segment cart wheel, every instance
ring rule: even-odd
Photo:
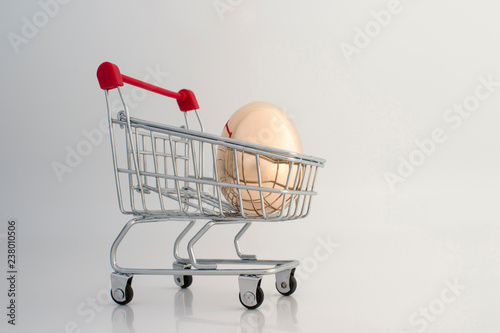
[[[184,275],[180,276],[175,276],[175,283],[179,286],[184,289],[189,287],[192,283],[193,282],[193,278],[192,275]]]
[[[284,296],[288,296],[294,293],[297,287],[297,282],[294,276],[295,270],[295,268],[291,270],[288,283],[289,290],[286,292],[284,292],[280,289],[288,287],[287,286],[287,282],[283,281],[279,284],[278,283],[280,282],[276,282],[276,287],[278,291],[279,292]]]
[[[242,305],[249,309],[255,309],[259,307],[263,302],[264,298],[264,293],[261,287],[259,285],[256,290],[256,295],[255,295],[251,292],[247,291],[243,296],[243,300],[240,293],[239,294],[239,299]],[[246,304],[252,304],[255,299],[256,303],[252,306]]]
[[[174,280],[176,284],[180,287],[184,289],[189,287],[192,283],[193,279],[192,275],[174,275]],[[192,268],[188,265],[186,265],[175,263],[174,264],[174,268],[179,269],[183,268],[184,269],[188,269]]]
[[[131,285],[132,278],[131,278],[127,280],[127,283],[124,291],[122,288],[111,289],[111,296],[114,301],[119,305],[123,305],[127,304],[132,301],[134,294]]]

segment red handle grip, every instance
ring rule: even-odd
[[[173,92],[136,79],[122,74],[117,66],[109,62],[104,62],[99,67],[97,71],[97,76],[101,89],[106,90],[116,89],[118,86],[122,86],[126,83],[155,93],[176,99],[181,111],[188,111],[198,109],[199,105],[193,92],[184,88],[178,92]]]

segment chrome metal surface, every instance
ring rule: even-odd
[[[193,248],[196,243],[210,228],[216,224],[216,222],[214,221],[209,221],[200,229],[198,233],[196,233],[194,237],[189,241],[188,246],[188,252],[190,260],[190,262],[195,268],[200,269],[216,270],[218,264],[214,263],[203,263],[199,262],[195,256]]]
[[[276,273],[276,286],[279,292],[283,293],[287,293],[290,291],[290,287],[289,283],[290,281],[291,269],[287,269],[280,272]]]
[[[244,306],[251,307],[257,305],[257,289],[263,276],[255,275],[240,275],[238,279],[239,283],[239,288],[241,301],[246,305]]]
[[[132,277],[128,275],[123,274],[119,274],[115,272],[111,274],[111,291],[113,295],[113,298],[117,301],[121,301],[125,300],[127,295],[126,294],[126,287]]]
[[[190,272],[191,265],[176,262],[174,263],[173,264],[173,269],[177,270],[181,270],[187,273]],[[174,276],[174,280],[176,284],[180,287],[183,287],[184,285],[184,275],[191,275],[189,274],[185,274],[179,275],[181,274],[177,274],[175,275]]]
[[[247,230],[251,225],[251,223],[246,223],[243,227],[234,238],[234,244],[237,255],[242,259],[250,260],[254,260],[256,259],[256,255],[246,254],[242,254],[240,247],[239,241],[242,236]]]
[[[241,274],[260,275],[274,274],[287,269],[291,269],[299,265],[299,261],[276,260],[222,259],[196,258],[193,248],[194,244],[214,225],[224,225],[237,223],[239,222],[219,221],[209,221],[192,237],[187,246],[187,251],[190,256],[189,258],[183,258],[177,254],[176,260],[181,263],[190,264],[194,269],[189,270],[189,275],[237,275]],[[149,218],[133,218],[126,223],[112,245],[110,253],[110,262],[114,271],[118,273],[130,275],[144,274],[157,275],[184,275],[187,273],[182,269],[159,269],[137,268],[125,268],[118,265],[117,260],[117,251],[121,242],[133,226],[146,223],[150,223],[173,222],[169,219]],[[217,265],[228,265],[242,266],[244,265],[269,266],[271,267],[248,268],[229,268],[221,269],[212,267],[217,267]],[[180,241],[194,225],[192,220],[177,239]]]
[[[196,221],[194,220],[189,222],[189,223],[185,228],[179,235],[176,240],[174,244],[174,257],[177,261],[178,262],[188,262],[187,259],[181,257],[179,253],[179,249],[180,243],[185,236],[192,228],[195,225]]]

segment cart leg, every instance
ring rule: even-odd
[[[185,258],[182,258],[179,254],[179,249],[180,243],[187,233],[191,230],[195,223],[195,220],[192,220],[186,227],[179,235],[176,240],[174,244],[174,256],[177,262],[184,262],[188,259]]]
[[[242,305],[249,309],[254,309],[260,306],[264,299],[264,294],[260,286],[262,278],[262,276],[258,275],[239,275],[239,298]]]
[[[132,300],[133,296],[133,291],[131,285],[132,280],[133,276],[125,275],[127,274],[111,273],[111,294],[112,298],[117,304],[124,305],[128,303]]]
[[[215,270],[217,266],[216,263],[198,263],[196,258],[194,252],[193,248],[196,243],[213,225],[218,224],[214,221],[209,221],[204,225],[202,229],[196,233],[194,237],[189,241],[187,249],[189,256],[191,265],[197,269],[206,269]]]
[[[125,236],[131,228],[133,226],[140,221],[139,219],[135,218],[127,222],[115,240],[111,248],[110,255],[110,262],[112,267],[115,272],[120,272],[120,268],[117,264],[116,255],[117,249],[119,245]]]
[[[234,244],[236,251],[237,255],[242,259],[249,260],[255,260],[257,259],[255,255],[243,254],[242,254],[239,242],[239,240],[242,236],[247,230],[250,227],[251,223],[246,223],[243,227],[234,238]]]
[[[283,296],[288,296],[295,292],[296,288],[297,288],[297,284],[296,280],[294,276],[295,271],[295,267],[291,269],[286,270],[276,273],[276,287],[279,293],[280,292]]]

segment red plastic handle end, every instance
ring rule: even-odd
[[[109,62],[104,62],[99,67],[97,71],[97,76],[101,89],[106,90],[114,89],[120,86],[122,86],[126,83],[143,89],[176,99],[179,106],[180,110],[186,112],[192,110],[199,109],[198,103],[194,94],[191,90],[183,89],[176,93],[150,84],[121,74],[119,68],[115,65]]]
[[[97,71],[97,76],[101,89],[106,90],[114,89],[118,87],[124,85],[122,77],[119,68],[115,65],[109,62],[103,62],[99,67]]]
[[[183,89],[178,92],[183,96],[183,97],[177,100],[180,110],[185,112],[188,111],[199,109],[199,107],[198,103],[194,94],[191,90],[185,89]]]

